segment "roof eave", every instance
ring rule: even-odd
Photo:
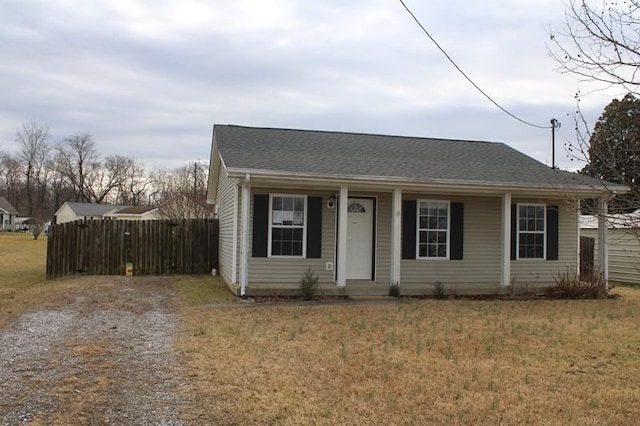
[[[229,177],[243,178],[247,174],[257,179],[272,179],[286,181],[327,183],[331,182],[337,185],[342,184],[368,184],[378,186],[418,188],[428,189],[436,187],[441,188],[469,190],[473,189],[478,192],[525,192],[529,191],[562,194],[570,193],[578,198],[599,197],[605,196],[612,197],[617,194],[628,192],[629,188],[623,185],[603,185],[599,187],[581,184],[577,185],[564,185],[505,183],[468,180],[432,180],[428,181],[401,177],[341,175],[284,172],[259,169],[226,168],[226,172]]]

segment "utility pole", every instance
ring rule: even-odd
[[[197,192],[197,162],[194,162],[194,180],[193,194],[194,198]]]
[[[552,162],[551,166],[553,170],[554,169],[556,168],[555,163],[555,131],[556,129],[561,127],[561,123],[553,117],[550,121],[551,126],[552,146]]]

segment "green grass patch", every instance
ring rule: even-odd
[[[5,289],[9,288],[20,289],[27,289],[43,283],[46,278],[46,252],[47,240],[46,236],[41,236],[38,240],[34,240],[32,235],[27,233],[3,232],[0,235],[0,288]]]
[[[181,301],[190,306],[197,306],[209,304],[233,303],[237,300],[235,296],[224,283],[220,277],[207,275],[201,275],[197,276],[176,276],[174,279],[174,285]]]

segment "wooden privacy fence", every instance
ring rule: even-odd
[[[136,275],[165,274],[195,274],[210,273],[212,269],[217,267],[218,257],[218,221],[214,219],[184,219],[178,220],[125,221],[117,220],[94,220],[70,222],[51,226],[48,232],[47,255],[47,279],[76,274],[101,275],[122,275],[129,273]]]

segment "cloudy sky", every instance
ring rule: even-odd
[[[23,121],[49,125],[52,144],[78,132],[91,132],[101,154],[126,154],[155,167],[172,167],[188,161],[208,160],[213,123],[406,135],[505,142],[544,163],[550,164],[550,132],[521,124],[497,109],[461,77],[418,27],[397,0],[0,0],[0,150],[16,152],[15,133]],[[416,16],[472,79],[505,108],[528,121],[545,126],[553,116],[564,124],[557,134],[557,160],[564,169],[574,166],[566,159],[562,143],[573,138],[573,124],[567,115],[574,110],[576,90],[588,91],[588,86],[556,71],[546,47],[550,29],[562,26],[565,8],[559,0],[497,0],[486,2],[463,0],[405,0]],[[612,97],[596,92],[584,98],[581,106],[591,120],[596,118]]]

